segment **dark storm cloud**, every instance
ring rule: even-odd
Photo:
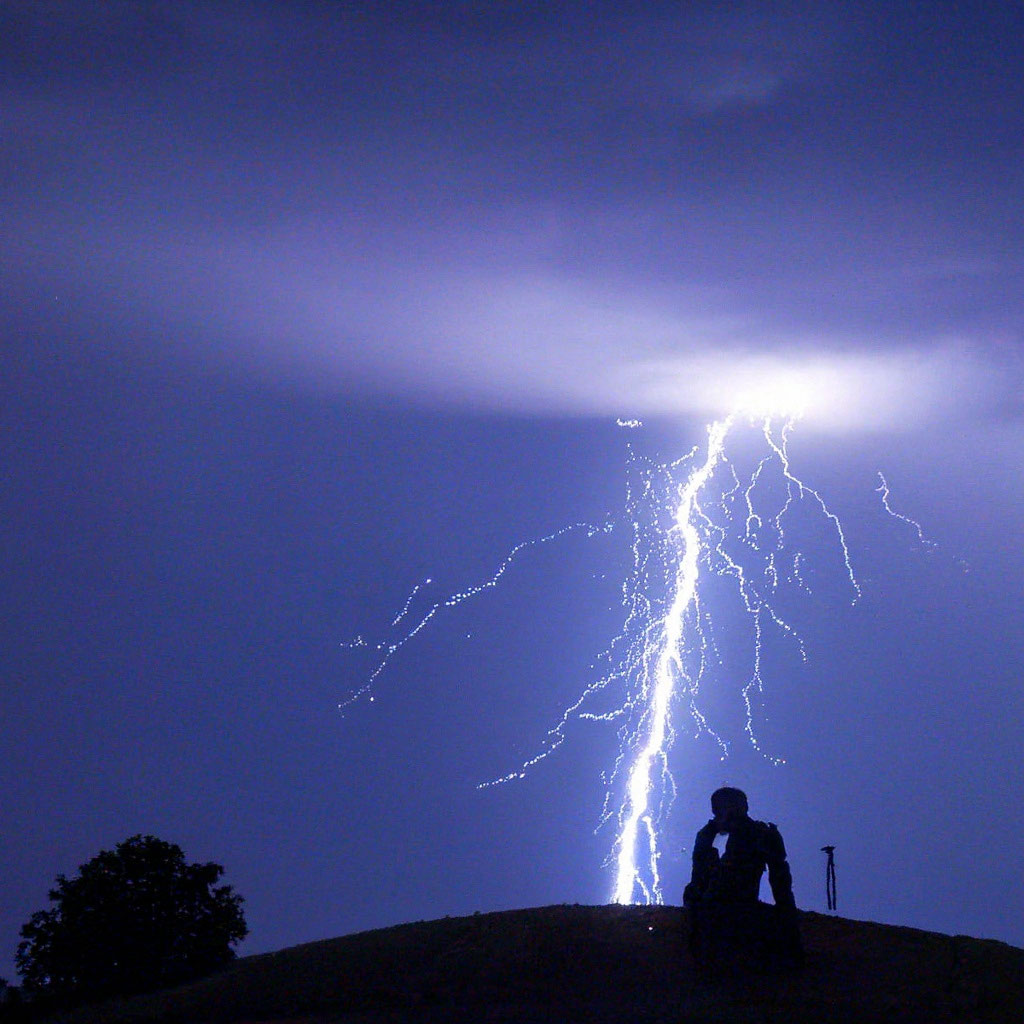
[[[960,397],[1015,405],[1019,396],[1020,278],[1020,93],[1009,14],[997,7],[969,17],[941,7],[899,14],[830,5],[748,6],[651,4],[639,15],[615,7],[449,4],[345,5],[39,3],[5,7],[3,257],[17,300],[6,313],[11,329],[27,311],[103,343],[166,346],[206,359],[429,403],[469,403],[504,408],[640,414],[712,407],[739,381],[792,364],[840,380],[875,400],[883,383],[893,403],[920,411],[957,379]]]

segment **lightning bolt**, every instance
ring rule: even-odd
[[[723,456],[725,438],[731,424],[731,419],[713,423],[709,428],[707,457],[703,465],[693,471],[680,491],[674,526],[681,552],[670,607],[663,620],[660,650],[655,660],[647,721],[647,737],[629,772],[626,807],[618,840],[617,875],[614,902],[631,904],[638,879],[635,854],[640,823],[644,822],[652,885],[644,888],[645,893],[659,892],[657,869],[657,833],[648,812],[652,767],[655,760],[664,761],[670,732],[669,713],[677,678],[686,678],[683,649],[684,621],[687,611],[696,601],[700,562],[700,534],[694,521],[697,498]]]
[[[616,819],[614,903],[663,902],[658,868],[659,852],[658,823],[667,812],[676,789],[667,760],[675,736],[671,718],[673,702],[682,697],[697,732],[709,733],[726,756],[729,746],[711,726],[699,706],[700,686],[716,653],[710,614],[703,610],[700,586],[702,567],[719,576],[732,578],[744,609],[752,622],[753,654],[749,678],[742,690],[747,738],[753,747],[775,765],[784,760],[763,751],[754,727],[755,703],[763,693],[762,657],[765,632],[771,628],[795,643],[803,660],[807,653],[799,635],[776,609],[771,598],[785,581],[809,590],[800,572],[802,554],[794,554],[786,579],[782,580],[786,520],[801,502],[808,501],[833,527],[855,602],[861,596],[842,525],[820,493],[793,474],[787,445],[795,420],[789,417],[777,431],[770,416],[761,420],[759,428],[767,449],[744,486],[725,452],[729,433],[745,417],[738,411],[708,426],[706,451],[700,465],[690,466],[685,482],[668,487],[672,516],[671,528],[659,535],[662,559],[669,564],[670,601],[661,606],[636,594],[628,604],[645,608],[629,659],[634,695],[629,704],[639,711],[639,723],[626,741],[631,754],[617,762],[617,773],[626,772],[625,794]],[[744,566],[749,560],[729,551],[734,546],[726,523],[742,520],[739,539],[746,552],[761,556],[759,574]],[[783,496],[772,509],[760,497],[773,467],[782,483]],[[632,584],[644,590],[646,555],[635,555]],[[731,486],[716,493],[712,487],[717,471],[728,466]],[[673,482],[678,463],[662,468]]]
[[[390,625],[399,634],[372,645],[359,636],[347,646],[374,647],[379,659],[365,684],[338,707],[345,708],[364,697],[373,700],[372,687],[398,652],[440,614],[497,586],[514,562],[528,551],[579,530],[590,536],[624,527],[631,539],[632,564],[622,585],[623,627],[595,663],[605,666],[549,731],[536,753],[514,770],[478,785],[485,788],[519,779],[562,745],[572,722],[581,718],[619,723],[620,751],[608,776],[602,825],[615,821],[618,830],[609,861],[614,865],[613,902],[661,903],[659,829],[677,793],[668,758],[677,732],[674,717],[681,708],[695,736],[708,735],[725,759],[730,745],[702,707],[702,690],[723,664],[709,602],[702,594],[705,576],[729,581],[750,624],[751,651],[747,679],[741,690],[747,741],[773,765],[784,760],[762,748],[754,723],[764,694],[764,642],[771,633],[794,645],[802,660],[808,658],[802,638],[778,609],[775,598],[789,587],[809,595],[813,569],[803,551],[790,552],[787,535],[791,520],[803,506],[830,525],[850,588],[851,604],[861,596],[843,527],[820,493],[794,473],[788,447],[796,417],[753,416],[741,409],[708,425],[706,444],[667,464],[642,456],[629,445],[625,515],[609,516],[603,524],[574,523],[543,537],[516,545],[486,580],[431,603],[422,613],[413,610],[429,580],[415,587]],[[761,442],[761,453],[752,471],[743,477],[727,452],[727,440],[743,425]],[[916,522],[892,510],[885,478],[879,473],[884,510],[920,530]],[[640,421],[620,419],[619,426],[635,429]]]

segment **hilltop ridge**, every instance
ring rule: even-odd
[[[66,1024],[366,1024],[370,1022],[529,1022],[584,1021],[596,1024],[682,1022],[900,1022],[1018,1024],[1024,1017],[1024,951],[1003,943],[801,912],[801,928],[807,952],[807,967],[799,974],[711,981],[699,977],[685,947],[686,912],[680,908],[562,905],[405,924],[242,958],[225,971],[182,988],[60,1015]]]

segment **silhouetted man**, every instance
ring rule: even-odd
[[[692,877],[684,892],[683,903],[691,911],[691,950],[698,961],[707,966],[748,961],[753,965],[774,966],[802,963],[802,952],[797,925],[792,879],[781,834],[775,825],[749,818],[747,798],[741,790],[726,787],[718,790],[711,796],[712,819],[695,835]],[[760,881],[767,867],[775,907],[759,903]],[[724,851],[721,855],[714,844],[718,835],[727,835]]]

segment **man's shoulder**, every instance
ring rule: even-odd
[[[785,859],[785,845],[778,827],[774,822],[759,822],[757,824],[758,842],[768,861]]]
[[[772,850],[782,845],[782,836],[775,822],[766,822],[748,818],[748,836],[765,849]]]
[[[777,827],[775,823],[762,821],[748,817],[745,823],[745,827],[750,830],[762,833],[770,831],[778,831]]]

